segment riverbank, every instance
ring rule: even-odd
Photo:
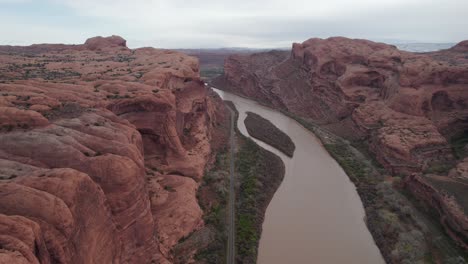
[[[215,101],[224,107],[216,118],[217,125],[213,132],[211,142],[213,149],[213,157],[205,171],[204,175],[201,180],[196,196],[199,204],[203,212],[203,220],[205,225],[200,229],[187,236],[180,239],[174,249],[174,264],[180,264],[191,263],[191,261],[201,264],[217,264],[224,263],[226,258],[227,224],[227,200],[229,181],[229,163],[231,158],[230,153],[229,139],[230,127],[230,115],[228,110],[218,95],[211,91],[209,96],[216,97]]]
[[[226,102],[235,113],[235,119],[234,126],[236,137],[235,173],[237,181],[236,186],[236,239],[235,250],[237,263],[256,263],[260,236],[262,232],[262,225],[266,209],[284,177],[284,164],[278,156],[260,147],[253,141],[242,134],[237,127],[239,115],[234,105],[230,102]],[[206,171],[197,194],[198,201],[203,210],[205,227],[180,240],[174,250],[176,258],[175,263],[185,263],[189,260],[185,257],[187,253],[199,250],[194,259],[198,263],[214,264],[225,263],[226,258],[227,224],[228,220],[227,203],[229,180],[229,166],[230,156],[229,145],[216,149],[217,153],[213,166]],[[218,133],[221,137],[220,141],[227,141],[227,136],[230,130],[227,119],[221,122]]]
[[[262,227],[262,232],[259,244],[257,263],[261,264],[298,263],[308,263],[312,258],[318,263],[340,263],[344,262],[361,263],[384,263],[379,251],[363,221],[364,215],[364,209],[354,186],[340,167],[321,145],[314,135],[292,119],[278,112],[264,107],[253,101],[216,90],[223,99],[233,101],[239,112],[238,128],[242,134],[250,138],[259,145],[280,157],[284,163],[286,173],[283,181],[268,205]],[[294,157],[290,158],[271,146],[250,136],[247,131],[244,121],[248,112],[254,112],[267,119],[279,129],[289,135],[296,146]]]
[[[236,174],[238,181],[236,193],[236,261],[239,263],[256,263],[260,238],[262,231],[262,225],[264,220],[265,212],[273,196],[283,180],[285,172],[285,168],[281,158],[257,145],[254,141],[244,136],[237,128],[237,122],[239,115],[235,106],[230,102],[226,102],[235,112],[236,120],[235,125],[238,149],[236,155]]]
[[[377,163],[367,151],[367,147],[364,141],[350,142],[339,137],[309,120],[304,119],[287,112],[282,111],[283,114],[293,119],[306,129],[316,135],[327,151],[340,165],[354,184],[360,197],[365,210],[366,216],[365,222],[373,238],[387,263],[466,263],[466,257],[464,252],[460,250],[446,234],[440,224],[432,219],[430,215],[424,211],[420,204],[416,202],[414,198],[402,188],[402,180],[398,177],[390,177],[388,172]],[[269,109],[269,105],[259,104]],[[238,96],[248,99],[243,95]]]
[[[432,220],[430,216],[421,211],[421,205],[407,192],[403,191],[401,177],[390,177],[388,172],[376,162],[368,152],[364,141],[349,142],[322,128],[318,125],[285,111],[281,111],[286,115],[294,119],[304,127],[315,134],[322,142],[325,148],[344,170],[356,187],[366,212],[366,224],[387,263],[466,263],[466,253],[462,252],[444,232],[439,223]]]

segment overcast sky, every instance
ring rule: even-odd
[[[390,42],[434,42],[438,43],[457,42],[468,38],[468,0],[229,0],[202,0],[194,1],[172,0],[0,0],[0,44],[21,45],[36,43],[83,43],[87,37],[100,35],[105,36],[114,34],[124,37],[130,47],[152,46],[166,48],[250,47],[259,48],[288,47],[294,42],[301,42],[311,37],[344,36]]]

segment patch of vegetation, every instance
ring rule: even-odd
[[[16,96],[17,98],[17,100],[24,101],[28,101],[30,98],[30,96]]]
[[[261,234],[261,227],[263,222],[265,211],[273,196],[283,179],[285,171],[284,165],[281,159],[277,156],[258,146],[253,140],[243,137],[238,133],[240,137],[239,151],[236,156],[236,170],[240,184],[236,201],[236,251],[237,261],[241,263],[256,263],[259,239]]]
[[[20,128],[25,129],[29,129],[30,125],[29,127],[29,124],[25,123],[21,123],[17,124],[17,127]]]
[[[136,57],[131,57],[126,55],[120,54],[117,55],[117,56],[113,58],[114,61],[119,62],[130,62],[136,59],[134,58]]]
[[[244,122],[248,132],[251,136],[260,140],[274,147],[290,157],[292,157],[295,149],[295,145],[294,144],[289,136],[274,125],[268,120],[254,113],[248,112],[246,118]]]
[[[216,156],[214,166],[211,170],[206,172],[199,189],[197,195],[200,204],[204,212],[204,218],[207,228],[214,230],[214,236],[209,244],[195,255],[195,259],[200,262],[212,264],[225,263],[226,257],[227,231],[227,214],[226,210],[227,204],[227,193],[229,181],[229,155],[227,149],[221,149]]]
[[[432,174],[445,175],[453,168],[453,164],[451,164],[440,162],[435,162],[431,164],[430,165],[424,172],[424,173],[428,174]]]
[[[90,109],[89,108],[85,108],[81,106],[77,103],[70,102],[66,102],[61,104],[61,106],[53,106],[52,109],[44,113],[43,115],[50,120],[55,120],[59,118],[75,118],[80,116],[85,112],[90,111]]]
[[[164,186],[164,190],[165,190],[169,192],[175,192],[176,191],[172,186],[166,185]]]
[[[256,203],[255,196],[258,191],[255,187],[256,183],[257,167],[257,158],[259,158],[259,149],[252,140],[247,140],[245,144],[241,149],[237,155],[237,171],[239,174],[241,184],[239,194],[239,205],[237,206],[236,233],[236,242],[237,254],[239,258],[247,258],[256,256],[258,244],[259,232],[257,232],[255,223]]]
[[[230,152],[230,145],[226,143],[229,136],[230,129],[228,119],[228,115],[223,119],[219,119],[214,131],[212,141],[213,150],[216,154],[208,164],[204,175],[201,180],[197,193],[197,200],[204,213],[203,217],[206,225],[201,229],[193,233],[185,242],[178,244],[175,248],[175,263],[180,264],[187,263],[190,256],[190,252],[197,251],[194,257],[197,263],[221,264],[226,262],[227,230],[227,201],[228,191],[230,180],[229,174],[231,157]]]
[[[211,68],[202,68],[200,71],[200,75],[202,79],[212,79],[219,76],[224,74],[224,70],[223,67],[215,67]]]
[[[461,159],[467,156],[468,152],[466,147],[468,143],[468,131],[464,131],[464,133],[463,133],[452,138],[451,137],[450,143],[453,151],[456,157],[456,158]]]
[[[238,150],[236,154],[236,163],[235,163],[238,186],[236,193],[236,263],[256,263],[259,240],[261,235],[263,222],[266,209],[276,191],[284,178],[285,168],[281,158],[257,145],[253,140],[242,135],[237,126],[237,121],[234,121],[234,126],[236,134]],[[236,120],[238,119],[239,114],[234,104],[230,101],[225,101],[225,104],[234,111]]]
[[[325,143],[324,145],[325,149],[329,152],[331,156],[335,158],[335,159],[346,172],[347,172],[348,176],[353,178],[353,182],[371,180],[366,177],[370,175],[364,163],[359,160],[354,156],[349,147],[348,147],[342,142],[339,141],[335,143]]]
[[[14,128],[15,127],[11,124],[6,124],[8,125],[3,125],[2,127],[2,131],[11,132]]]
[[[127,99],[132,97],[129,95],[125,95],[123,96],[119,94],[114,94],[112,95],[107,95],[106,98],[111,99]]]

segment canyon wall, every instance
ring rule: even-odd
[[[432,179],[444,179],[453,183],[456,188],[446,188],[438,194],[428,189],[420,192],[415,190],[424,183],[440,186],[440,181],[421,181],[419,176],[408,177],[406,181],[410,190],[427,198],[428,204],[434,204],[434,200],[441,204],[438,208],[440,218],[447,230],[463,247],[467,247],[467,235],[468,219],[464,209],[467,186],[464,182],[468,176],[467,171],[456,167],[463,163],[462,158],[454,152],[450,142],[465,135],[468,128],[468,41],[461,42],[451,49],[427,53],[413,53],[401,51],[393,46],[369,41],[335,37],[327,39],[310,39],[300,44],[295,42],[290,52],[274,51],[249,55],[232,55],[225,62],[225,74],[212,82],[215,87],[252,98],[262,103],[310,121],[335,134],[354,142],[365,143],[372,155],[390,174],[398,176],[422,173]],[[446,208],[458,208],[451,211]]]
[[[213,160],[211,140],[217,132],[216,127],[224,116],[224,109],[220,100],[206,89],[199,77],[198,59],[173,51],[144,48],[132,50],[126,47],[126,40],[113,36],[106,38],[98,37],[87,40],[84,45],[34,45],[27,47],[0,46],[0,230],[0,263],[171,263],[174,256],[171,251],[180,239],[203,227],[202,212],[196,198],[198,186],[206,168]]]

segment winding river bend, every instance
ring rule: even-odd
[[[259,246],[258,264],[283,264],[287,263],[308,264],[376,264],[385,263],[364,222],[365,213],[360,199],[354,186],[342,169],[323,147],[318,139],[309,131],[287,116],[263,106],[253,101],[220,90],[214,89],[222,98],[233,102],[239,112],[238,126],[241,133],[253,139],[257,144],[281,157],[286,166],[286,172],[283,182],[275,194],[267,209]],[[247,111],[256,113],[267,119],[284,132],[290,136],[296,147],[293,158],[288,157],[274,148],[249,136],[244,125]]]

